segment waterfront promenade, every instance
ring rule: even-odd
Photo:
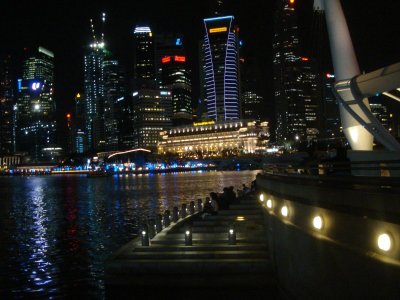
[[[277,296],[277,286],[272,272],[267,243],[264,212],[254,193],[241,199],[240,203],[230,205],[229,210],[220,210],[217,215],[202,217],[201,211],[196,212],[178,220],[162,230],[150,240],[149,246],[143,246],[143,237],[139,236],[116,252],[106,263],[106,295],[110,298],[125,298],[142,299],[142,297],[170,297],[176,299],[192,299],[226,297],[233,299],[242,299],[250,296],[254,299],[273,298]],[[190,233],[191,241],[187,240]]]

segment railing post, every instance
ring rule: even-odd
[[[187,206],[186,204],[182,204],[181,209],[181,218],[184,219],[187,215]]]
[[[169,210],[165,210],[163,218],[164,222],[164,227],[166,227],[170,226],[170,212]]]
[[[172,220],[175,224],[178,221],[179,217],[179,212],[178,207],[174,206],[176,207],[173,207]]]
[[[201,199],[197,199],[197,211],[200,212],[203,210],[202,204],[202,200]]]
[[[161,232],[163,228],[162,223],[162,218],[161,214],[157,214],[156,217],[155,224],[156,222],[155,226],[156,224],[156,231],[157,233]]]
[[[194,201],[190,201],[189,208],[189,212],[192,216],[195,212],[195,205]]]
[[[228,236],[229,245],[235,245],[236,243],[236,231],[235,224],[233,223],[231,223],[229,227]]]
[[[142,226],[141,235],[141,240],[142,246],[148,246],[150,245],[150,241],[148,232],[148,228],[147,224],[143,224]]]
[[[185,245],[187,246],[191,246],[192,244],[192,228],[188,226],[187,228],[186,226],[185,235]]]

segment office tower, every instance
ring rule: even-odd
[[[125,77],[117,60],[109,58],[103,62],[104,82],[104,113],[105,135],[105,150],[118,150],[120,142],[120,130],[122,119],[121,121],[120,102],[125,100]]]
[[[75,107],[73,118],[73,129],[74,133],[73,152],[76,153],[84,153],[88,148],[87,142],[88,138],[85,133],[85,122],[86,102],[83,94],[77,93],[74,99]]]
[[[306,134],[306,124],[304,98],[298,96],[304,94],[299,80],[302,72],[301,67],[302,60],[300,54],[298,32],[297,19],[294,0],[278,0],[274,22],[273,53],[274,100],[275,104],[275,141],[280,144],[294,141],[305,138]]]
[[[160,132],[171,127],[171,117],[172,111],[171,102],[171,92],[167,90],[149,89],[145,89],[141,88],[133,93],[132,111],[133,123],[133,143],[132,147],[137,148],[141,148],[139,147],[155,150],[160,138]]]
[[[173,55],[169,56],[166,56],[161,59],[162,63],[162,88],[166,89],[171,92],[172,104],[172,121],[174,126],[189,124],[191,124],[193,120],[192,115],[191,90],[191,84],[189,76],[188,67],[186,61],[186,56]]]
[[[378,97],[375,97],[371,99],[370,104],[371,111],[373,114],[384,127],[389,130],[390,126],[389,125],[389,116],[387,106],[381,103],[379,103],[379,99],[373,99]]]
[[[234,16],[222,16],[218,17],[204,19],[205,33],[203,45],[204,55],[204,63],[203,68],[206,91],[205,95],[206,99],[208,118],[218,121],[235,120],[240,118],[240,103],[239,99],[240,91],[239,67],[238,64],[239,60],[238,47],[238,28],[234,24]]]
[[[153,34],[151,30],[148,26],[136,26],[134,30],[134,47],[135,51],[134,56],[134,77],[136,84],[137,88],[146,87],[150,86],[155,85],[155,66],[154,62],[155,58]]]
[[[91,151],[102,148],[105,144],[104,135],[104,76],[103,65],[105,57],[105,45],[104,41],[98,42],[95,38],[92,43],[86,48],[86,52],[84,56],[84,83],[85,105],[85,126],[84,130],[87,136],[88,150]]]
[[[17,150],[28,152],[32,161],[42,161],[52,159],[47,157],[43,149],[55,144],[55,134],[56,130],[54,90],[53,88],[54,82],[54,54],[50,51],[42,47],[31,50],[25,49],[25,58],[23,64],[23,72],[22,79],[18,80],[17,119]]]
[[[10,55],[0,59],[0,155],[9,154],[15,152],[15,133],[14,129],[15,115],[14,104],[13,81],[11,71],[11,59]]]
[[[320,125],[319,104],[318,100],[322,98],[321,97],[318,83],[320,82],[319,74],[317,70],[316,63],[314,59],[306,57],[301,57],[299,63],[300,73],[298,82],[300,83],[301,94],[298,95],[301,102],[304,103],[304,115],[306,127],[305,136],[306,140],[313,140],[318,139],[321,127]]]
[[[341,125],[339,111],[339,107],[336,99],[333,93],[334,75],[326,72],[322,78],[322,83],[324,88],[322,92],[322,99],[323,99],[321,108],[322,116],[322,131],[321,136],[322,138],[335,139],[342,137],[344,137],[341,131]]]
[[[250,119],[258,121],[261,121],[263,118],[263,97],[262,97],[254,92],[250,91],[245,91],[242,96],[243,102],[242,106],[243,110],[243,118],[246,119]]]

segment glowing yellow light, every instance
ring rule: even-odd
[[[264,202],[264,194],[260,194],[259,198],[261,202]]]
[[[318,230],[321,230],[323,227],[323,220],[321,216],[315,216],[313,219],[313,227]]]
[[[392,240],[389,234],[385,233],[378,236],[378,240],[377,241],[379,249],[383,250],[384,251],[388,251],[391,249],[392,245]]]
[[[206,122],[201,122],[193,123],[194,126],[199,126],[210,125],[214,125],[215,123],[215,121],[204,121]]]
[[[236,221],[244,221],[245,219],[245,217],[243,216],[237,216],[236,219]]]
[[[288,208],[286,205],[281,208],[281,212],[282,216],[287,217],[289,212]]]
[[[268,199],[266,203],[267,207],[271,209],[272,207],[272,200],[270,199]]]
[[[81,97],[80,93],[77,93],[76,98],[80,98]]]
[[[294,4],[295,0],[290,0],[290,4]]]
[[[217,28],[212,28],[208,31],[211,33],[225,32],[227,31],[227,27],[219,27]]]

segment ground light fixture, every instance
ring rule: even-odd
[[[377,243],[379,249],[386,252],[390,250],[391,250],[392,246],[392,239],[389,233],[383,233],[378,236]]]
[[[262,202],[264,202],[264,194],[260,194],[259,196],[259,200]]]
[[[322,217],[323,216],[318,215],[313,218],[312,224],[315,229],[320,230],[324,227],[324,221]]]
[[[272,205],[272,200],[270,199],[268,199],[266,203],[267,207],[270,209],[272,209],[273,203]]]
[[[281,210],[281,214],[283,217],[287,217],[289,213],[288,207],[285,205],[283,206],[282,206]]]

